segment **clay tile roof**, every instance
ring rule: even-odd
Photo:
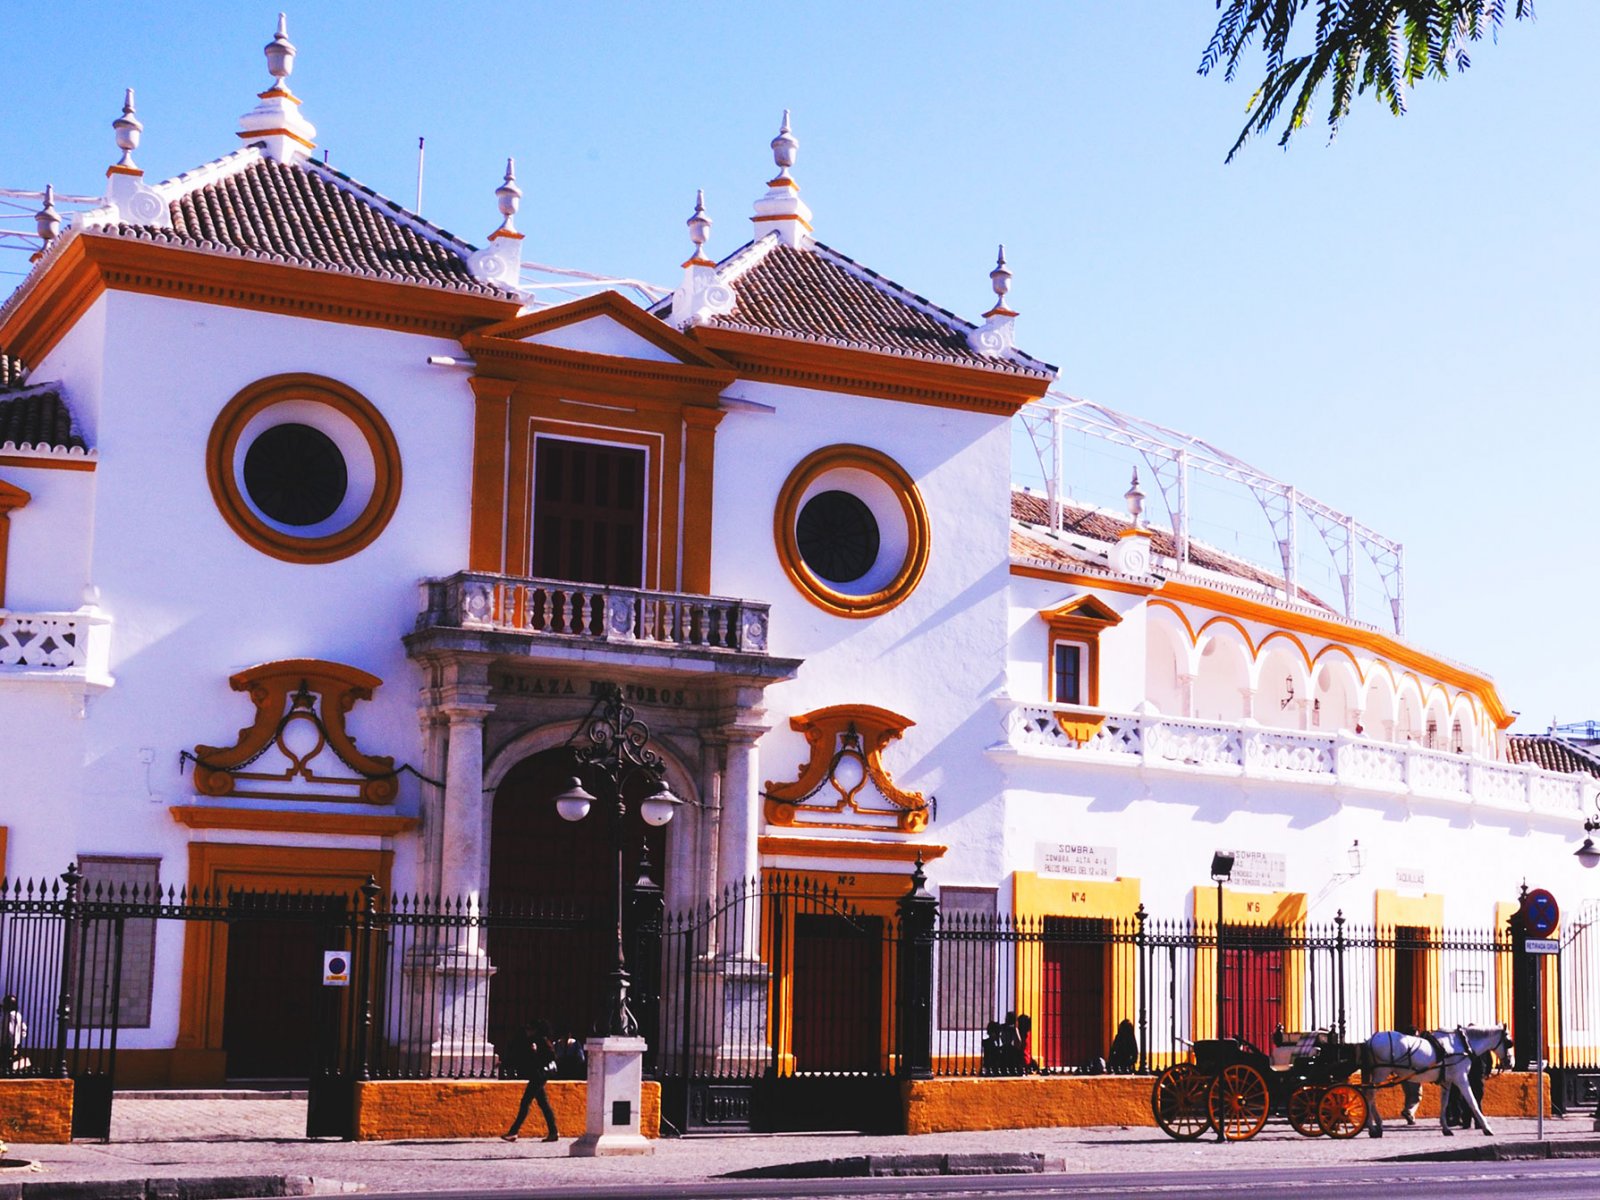
[[[54,386],[46,386],[9,394],[0,390],[0,449],[50,449],[86,451],[87,445],[74,429],[70,411]]]
[[[503,289],[473,277],[465,262],[473,247],[324,164],[310,162],[293,165],[258,157],[237,170],[215,170],[169,203],[172,228],[115,224],[104,228],[116,235],[235,253],[296,265],[494,295],[510,295]]]
[[[817,241],[801,250],[779,243],[773,234],[737,250],[718,266],[718,274],[733,290],[737,301],[731,313],[713,318],[709,325],[806,340],[870,351],[1039,377],[1054,377],[1056,367],[1016,351],[1006,358],[989,358],[972,351],[966,336],[975,326]],[[671,310],[669,300],[652,310],[661,317]]]
[[[1510,734],[1508,738],[1508,756],[1511,762],[1531,764],[1546,770],[1561,773],[1588,773],[1600,778],[1600,757],[1591,751],[1547,734]]]
[[[1281,576],[1191,540],[1189,546],[1188,561],[1193,566],[1282,591],[1285,582]],[[1062,535],[1082,537],[1113,544],[1127,526],[1126,518],[1063,501],[1062,508]],[[1048,528],[1050,523],[1048,499],[1044,495],[1013,490],[1011,514],[1014,520],[1030,525]],[[1172,559],[1177,557],[1176,541],[1169,531],[1150,527],[1152,554]],[[1035,548],[1028,551],[1032,556],[1069,561],[1071,556],[1050,550],[1047,543],[1027,537],[1029,546],[1049,551],[1041,554]],[[1301,586],[1297,595],[1300,602],[1331,611],[1325,602]],[[1017,534],[1013,534],[1013,550],[1016,554]]]
[[[19,360],[0,350],[0,390],[20,387],[27,373],[23,363]]]

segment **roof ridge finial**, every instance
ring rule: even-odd
[[[133,87],[127,87],[125,91],[122,114],[112,122],[117,147],[122,151],[121,159],[108,169],[108,174],[123,174],[142,177],[143,171],[133,162],[132,153],[139,145],[144,127],[136,116]]]
[[[1133,467],[1130,487],[1124,497],[1128,505],[1128,510],[1132,519],[1132,529],[1142,529],[1144,523],[1143,516],[1145,493],[1139,488],[1139,478],[1137,466]]]
[[[1006,298],[1011,286],[1012,274],[1006,262],[1004,244],[999,244],[996,264],[989,274],[990,282],[996,297],[995,305],[983,314],[984,324],[970,330],[967,336],[968,344],[978,353],[989,358],[1005,358],[1014,348],[1014,323],[1018,314],[1006,304]]]
[[[292,72],[297,48],[289,41],[286,30],[286,14],[280,11],[275,36],[264,48],[269,74],[274,78],[267,94],[280,93],[286,95],[291,95],[285,81]]]
[[[279,12],[275,36],[262,48],[272,80],[267,90],[257,94],[260,103],[241,118],[238,136],[248,144],[259,144],[264,155],[280,161],[292,163],[307,158],[314,148],[315,129],[299,111],[301,101],[290,91],[287,80],[293,71],[297,48],[288,40],[286,14]]]
[[[515,229],[514,221],[523,193],[516,181],[515,173],[514,158],[508,156],[503,182],[495,190],[498,209],[503,218],[500,226],[489,235],[490,239],[507,238],[520,240],[525,236]]]
[[[42,243],[40,249],[31,256],[30,261],[37,261],[59,233],[62,224],[60,215],[54,205],[54,195],[53,184],[47,183],[43,196],[43,205],[35,215],[36,232]]]
[[[780,131],[770,144],[779,173],[767,182],[767,192],[756,201],[754,221],[756,238],[775,231],[784,244],[796,248],[805,248],[807,236],[812,232],[811,211],[799,195],[800,188],[790,173],[796,160],[799,142],[791,131],[790,110],[785,108],[783,114]]]
[[[503,181],[495,190],[497,207],[502,217],[501,223],[488,237],[488,245],[469,254],[466,265],[474,277],[515,292],[520,292],[524,235],[515,228],[514,221],[523,193],[516,181],[514,157],[507,157]]]
[[[797,159],[798,139],[791,133],[790,116],[790,109],[784,108],[780,131],[770,144],[775,162],[779,169],[777,177],[769,182],[768,187],[786,186],[798,188],[790,172]]]
[[[686,268],[697,266],[715,267],[715,263],[704,255],[703,248],[708,240],[713,220],[706,214],[703,189],[697,189],[695,208],[693,213],[686,223],[694,249],[689,259],[680,265]]]
[[[705,255],[704,249],[713,222],[705,210],[703,189],[697,189],[694,213],[685,221],[694,248],[691,256],[681,264],[684,273],[680,284],[673,294],[667,321],[678,329],[687,329],[732,312],[737,301],[733,288],[719,279],[715,262]]]
[[[1013,274],[1006,263],[1004,243],[998,245],[996,266],[989,274],[992,288],[997,298],[995,306],[983,315],[987,318],[998,316],[1009,316],[1014,317],[1018,314],[1007,305],[1006,297],[1010,289]]]

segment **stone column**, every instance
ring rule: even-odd
[[[739,689],[735,708],[719,730],[726,739],[720,791],[721,808],[718,834],[717,889],[719,894],[730,888],[745,892],[748,902],[730,911],[717,931],[716,951],[696,983],[702,994],[699,1011],[720,1015],[720,1027],[706,1028],[697,1039],[696,1057],[713,1059],[721,1069],[744,1069],[767,1060],[765,1045],[750,1045],[750,1031],[765,1029],[769,971],[760,958],[762,911],[759,884],[759,834],[762,822],[762,774],[755,742],[769,727],[763,723],[760,689]],[[754,891],[746,890],[757,880]]]
[[[459,922],[443,921],[433,944],[419,943],[404,963],[414,1052],[426,1052],[433,1076],[482,1076],[492,1074],[495,1054],[487,1039],[488,991],[494,970],[481,946],[478,927],[467,919],[478,910],[487,890],[487,860],[484,843],[484,721],[491,712],[486,662],[453,659],[442,664],[441,678],[432,691],[447,727],[443,805],[439,809],[437,882],[443,914],[462,917]]]
[[[1185,674],[1181,673],[1177,676],[1180,693],[1180,715],[1191,719],[1195,718],[1194,699],[1196,676],[1192,674]]]

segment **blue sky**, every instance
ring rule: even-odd
[[[1022,347],[1060,366],[1063,390],[1199,435],[1406,545],[1410,640],[1493,674],[1524,730],[1600,714],[1593,626],[1583,615],[1598,582],[1592,525],[1597,369],[1594,77],[1587,49],[1600,42],[1600,5],[1552,3],[1477,51],[1466,75],[1419,89],[1404,120],[1363,102],[1333,145],[1314,127],[1285,152],[1262,140],[1225,165],[1252,83],[1195,74],[1215,16],[1208,0],[1052,4],[303,4],[289,10],[289,34],[300,51],[292,83],[335,166],[407,204],[415,198],[417,136],[428,137],[423,213],[475,243],[495,225],[493,193],[507,154],[517,157],[529,259],[672,284],[688,247],[683,222],[704,187],[718,256],[746,240],[751,203],[772,171],[767,145],[786,106],[802,145],[796,173],[823,241],[969,318],[987,308],[994,246],[1006,242]],[[0,0],[11,53],[0,86],[0,187],[101,191],[123,86],[135,86],[146,136],[137,160],[161,179],[233,149],[236,120],[267,82],[261,50],[276,23],[275,5],[80,3],[49,21],[18,0]],[[1125,468],[1078,447],[1077,495],[1113,503]],[[1229,533],[1220,502],[1206,538],[1264,559],[1260,527]],[[18,254],[0,252],[0,272],[22,269]]]

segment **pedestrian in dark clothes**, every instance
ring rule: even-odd
[[[547,1127],[545,1142],[558,1141],[556,1119],[546,1094],[545,1085],[554,1067],[555,1052],[549,1026],[542,1021],[525,1026],[515,1054],[520,1061],[515,1064],[527,1082],[516,1116],[509,1130],[500,1137],[507,1141],[516,1141],[519,1131],[533,1104],[537,1102]]]

